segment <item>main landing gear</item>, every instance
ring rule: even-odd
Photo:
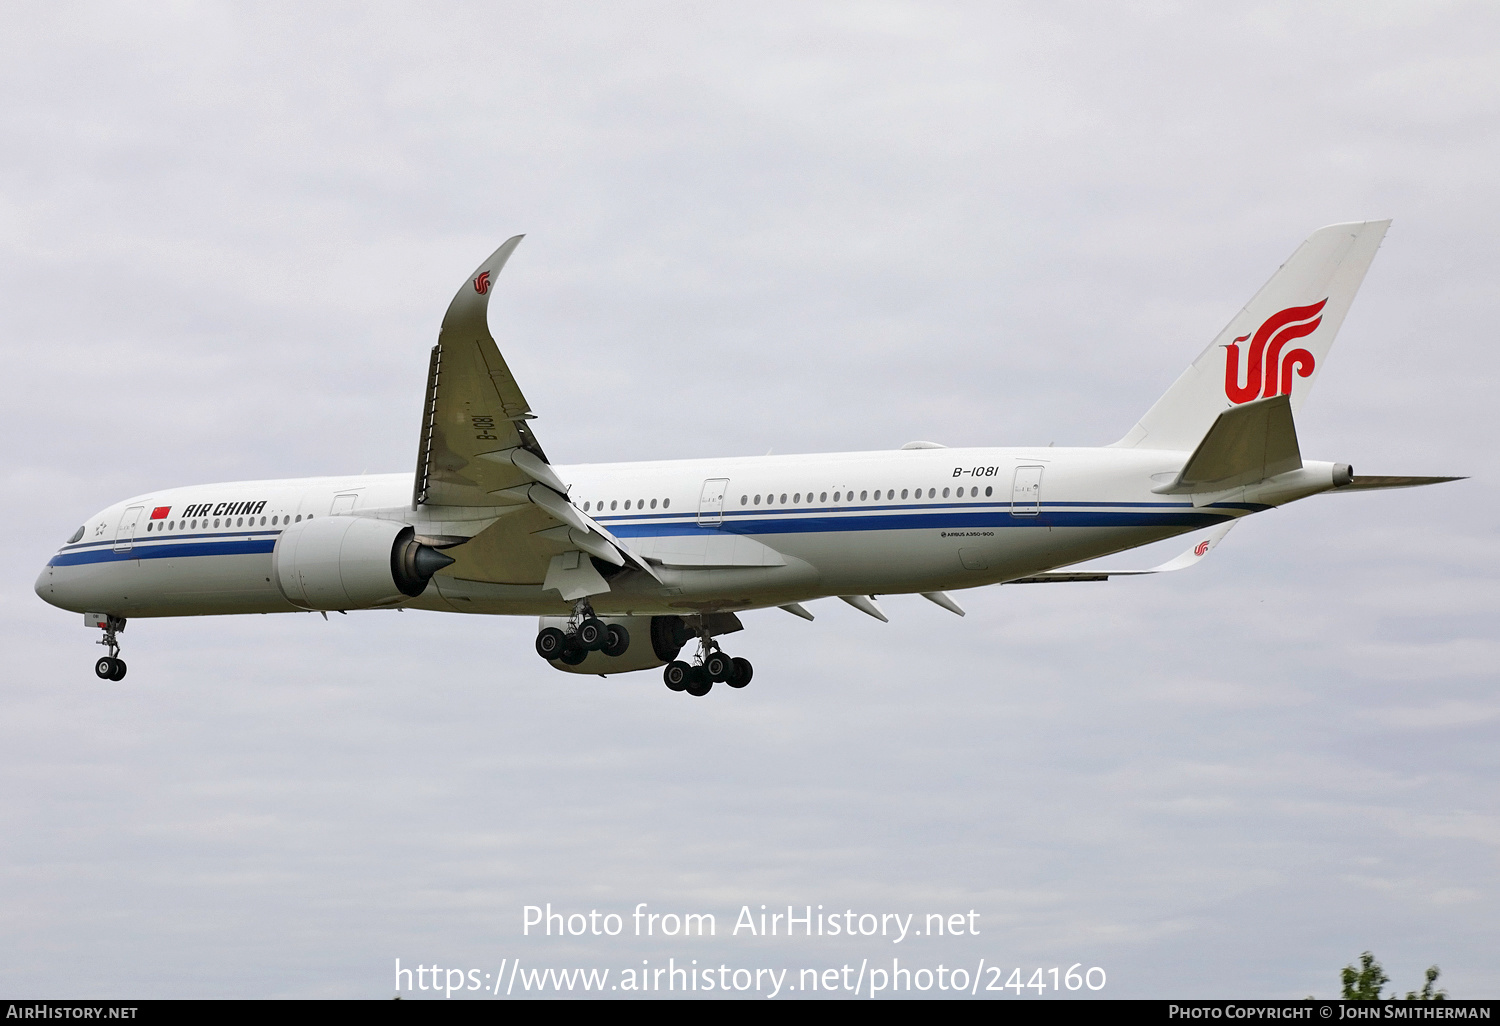
[[[630,639],[628,631],[620,624],[608,624],[596,617],[587,599],[577,602],[566,630],[548,626],[538,633],[535,644],[537,653],[544,659],[560,661],[569,666],[581,664],[593,650],[611,658],[623,655],[629,649]]]
[[[674,660],[665,667],[663,675],[666,686],[673,691],[684,691],[696,697],[707,696],[714,683],[724,683],[733,688],[744,688],[753,677],[753,667],[747,659],[727,655],[709,635],[706,628],[700,627],[700,651],[692,662]]]
[[[102,629],[103,637],[96,643],[107,647],[109,654],[98,659],[95,664],[95,672],[99,678],[114,681],[120,681],[125,677],[127,670],[126,664],[119,656],[120,648],[116,634],[124,630],[126,623],[125,618],[104,614],[85,614],[85,625]]]

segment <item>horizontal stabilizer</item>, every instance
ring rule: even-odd
[[[1463,476],[1356,476],[1347,484],[1335,489],[1335,491],[1344,491],[1401,488],[1415,487],[1468,479]]]
[[[1276,475],[1300,469],[1302,465],[1289,396],[1279,395],[1226,409],[1219,414],[1176,478],[1168,484],[1152,489],[1159,494],[1176,494],[1217,491],[1255,483]]]
[[[1196,565],[1225,537],[1237,522],[1232,520],[1196,538],[1189,548],[1174,558],[1150,569],[1133,571],[1057,571],[1047,572],[1007,582],[1007,584],[1047,583],[1072,583],[1104,581],[1116,576],[1138,576],[1183,570]]]

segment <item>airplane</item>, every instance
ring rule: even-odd
[[[1427,485],[1461,478],[1357,476],[1348,464],[1303,460],[1294,421],[1390,223],[1383,220],[1330,225],[1311,235],[1122,439],[1102,447],[953,448],[917,440],[897,450],[604,464],[553,464],[531,427],[536,417],[492,338],[487,317],[496,279],[523,237],[508,239],[463,282],[448,308],[428,364],[415,473],[233,482],[175,487],[123,499],[89,517],[51,558],[34,584],[38,596],[103,631],[96,676],[117,682],[127,674],[118,639],[128,618],[401,609],[539,617],[536,652],[559,671],[605,675],[661,667],[666,687],[701,697],[719,683],[742,689],[754,674],[749,661],[726,654],[718,639],[743,629],[740,612],[777,607],[812,621],[804,602],[834,596],[884,622],[879,595],[918,594],[962,617],[951,591],[1001,584],[1082,582],[1187,569],[1203,559],[1240,518],[1317,494]],[[1078,564],[1183,534],[1195,536],[1181,556],[1147,570],[1093,572]]]

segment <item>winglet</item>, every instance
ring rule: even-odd
[[[1195,539],[1194,544],[1174,558],[1148,570],[1136,573],[1155,573],[1179,571],[1195,565],[1217,546],[1235,525],[1238,521],[1232,520]]]
[[[445,314],[440,331],[439,342],[484,340],[493,344],[487,321],[487,309],[495,280],[525,235],[516,235],[509,239],[480,264],[456,293]],[[505,415],[514,420],[530,417],[531,411],[513,377],[503,365],[489,368],[500,396]]]
[[[1179,571],[1196,565],[1224,538],[1238,521],[1231,520],[1196,538],[1193,544],[1185,551],[1172,559],[1149,569],[1132,571],[1050,571],[1003,583],[1010,584],[1039,583],[1072,583],[1104,581],[1117,576],[1138,576]]]
[[[441,333],[456,332],[465,335],[488,335],[486,311],[495,280],[525,235],[516,235],[507,240],[479,265],[455,294],[443,319]]]

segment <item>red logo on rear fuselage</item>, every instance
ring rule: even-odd
[[[1210,542],[1205,540],[1205,541],[1199,543],[1193,550],[1195,556],[1202,557],[1208,550],[1210,546]]]
[[[1226,346],[1225,395],[1235,404],[1292,392],[1292,374],[1306,378],[1315,370],[1315,359],[1307,349],[1297,348],[1283,354],[1286,343],[1311,334],[1321,324],[1321,312],[1327,302],[1327,298],[1310,306],[1287,308],[1271,316],[1251,335],[1241,336]],[[1251,339],[1244,375],[1245,383],[1240,385],[1240,342]]]
[[[476,293],[483,295],[489,291],[491,278],[491,273],[487,270],[482,272],[474,279],[473,284]]]

